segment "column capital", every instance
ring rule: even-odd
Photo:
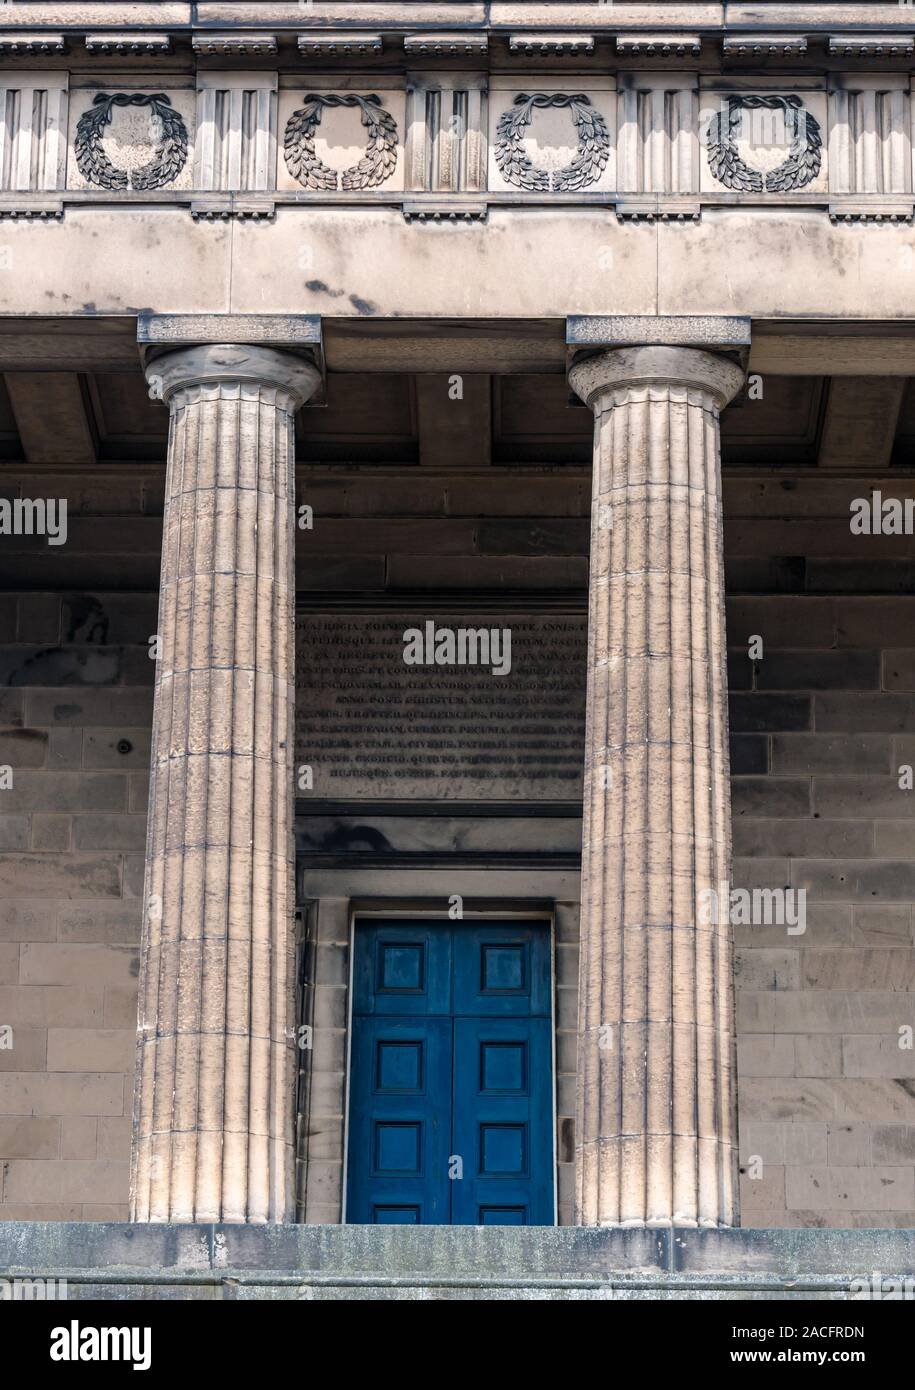
[[[213,343],[163,350],[147,359],[145,370],[147,379],[158,398],[167,401],[180,390],[207,385],[250,385],[277,389],[288,396],[287,408],[295,410],[313,395],[321,383],[321,373],[313,362],[296,353],[257,345],[229,343]]]
[[[656,387],[665,388],[678,387],[707,394],[718,409],[723,408],[740,389],[745,378],[745,368],[730,356],[689,346],[644,345],[617,348],[581,355],[574,360],[569,372],[570,385],[582,401],[594,410],[599,410],[608,395],[621,390]]]

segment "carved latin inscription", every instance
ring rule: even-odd
[[[381,613],[300,616],[297,623],[297,668],[296,761],[314,772],[309,796],[318,799],[396,799],[405,798],[525,800],[574,800],[581,796],[587,632],[584,614],[469,614],[435,614],[438,631],[495,629],[510,632],[510,669],[460,661],[460,645],[453,663],[438,649],[418,664],[403,634],[426,628],[425,615]]]

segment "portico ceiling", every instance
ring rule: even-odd
[[[448,401],[449,377],[443,374],[330,374],[327,381],[327,406],[305,407],[297,419],[297,456],[300,464],[412,466],[461,469],[495,466],[590,466],[592,421],[586,412],[571,401],[564,379],[556,374],[464,375],[462,410],[441,408]],[[910,380],[899,378],[837,378],[765,375],[759,399],[744,391],[722,416],[723,467],[915,468],[915,391]],[[139,367],[115,372],[5,372],[0,384],[0,455],[10,466],[25,459],[31,466],[164,463],[168,428],[167,413],[151,398]]]

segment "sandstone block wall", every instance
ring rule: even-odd
[[[729,599],[734,883],[807,891],[807,931],[791,936],[784,926],[736,926],[742,1224],[749,1226],[915,1226],[915,1054],[904,1031],[915,1026],[915,792],[900,787],[900,770],[915,762],[915,587],[911,582],[910,537],[856,537],[849,532],[849,499],[869,493],[870,479],[731,482],[726,488],[730,521],[727,533],[731,587],[743,590]],[[887,496],[910,495],[911,483],[876,480]],[[763,659],[750,662],[747,643],[753,634],[764,638]]]
[[[125,1220],[135,1041],[139,923],[143,876],[153,671],[146,642],[156,627],[156,593],[68,590],[0,593],[0,765],[11,769],[12,785],[0,791],[0,1023],[11,1030],[12,1047],[0,1049],[0,1216],[9,1220]],[[112,557],[110,546],[130,533],[123,517],[71,518],[69,546],[49,555],[37,538],[4,537],[18,552],[4,568],[4,582],[52,573],[59,584],[91,568],[125,589],[149,581],[157,556]],[[104,510],[102,486],[89,498],[68,482],[70,505]],[[141,491],[136,488],[134,544],[143,531]],[[123,489],[110,488],[107,506],[125,508]]]

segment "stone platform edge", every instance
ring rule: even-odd
[[[359,1298],[422,1299],[583,1299],[722,1298],[729,1299],[889,1297],[898,1286],[915,1296],[915,1229],[859,1230],[821,1229],[690,1229],[395,1227],[308,1225],[214,1225],[28,1222],[0,1222],[0,1274],[6,1298],[15,1280],[66,1280],[68,1299],[188,1298],[193,1299]]]

